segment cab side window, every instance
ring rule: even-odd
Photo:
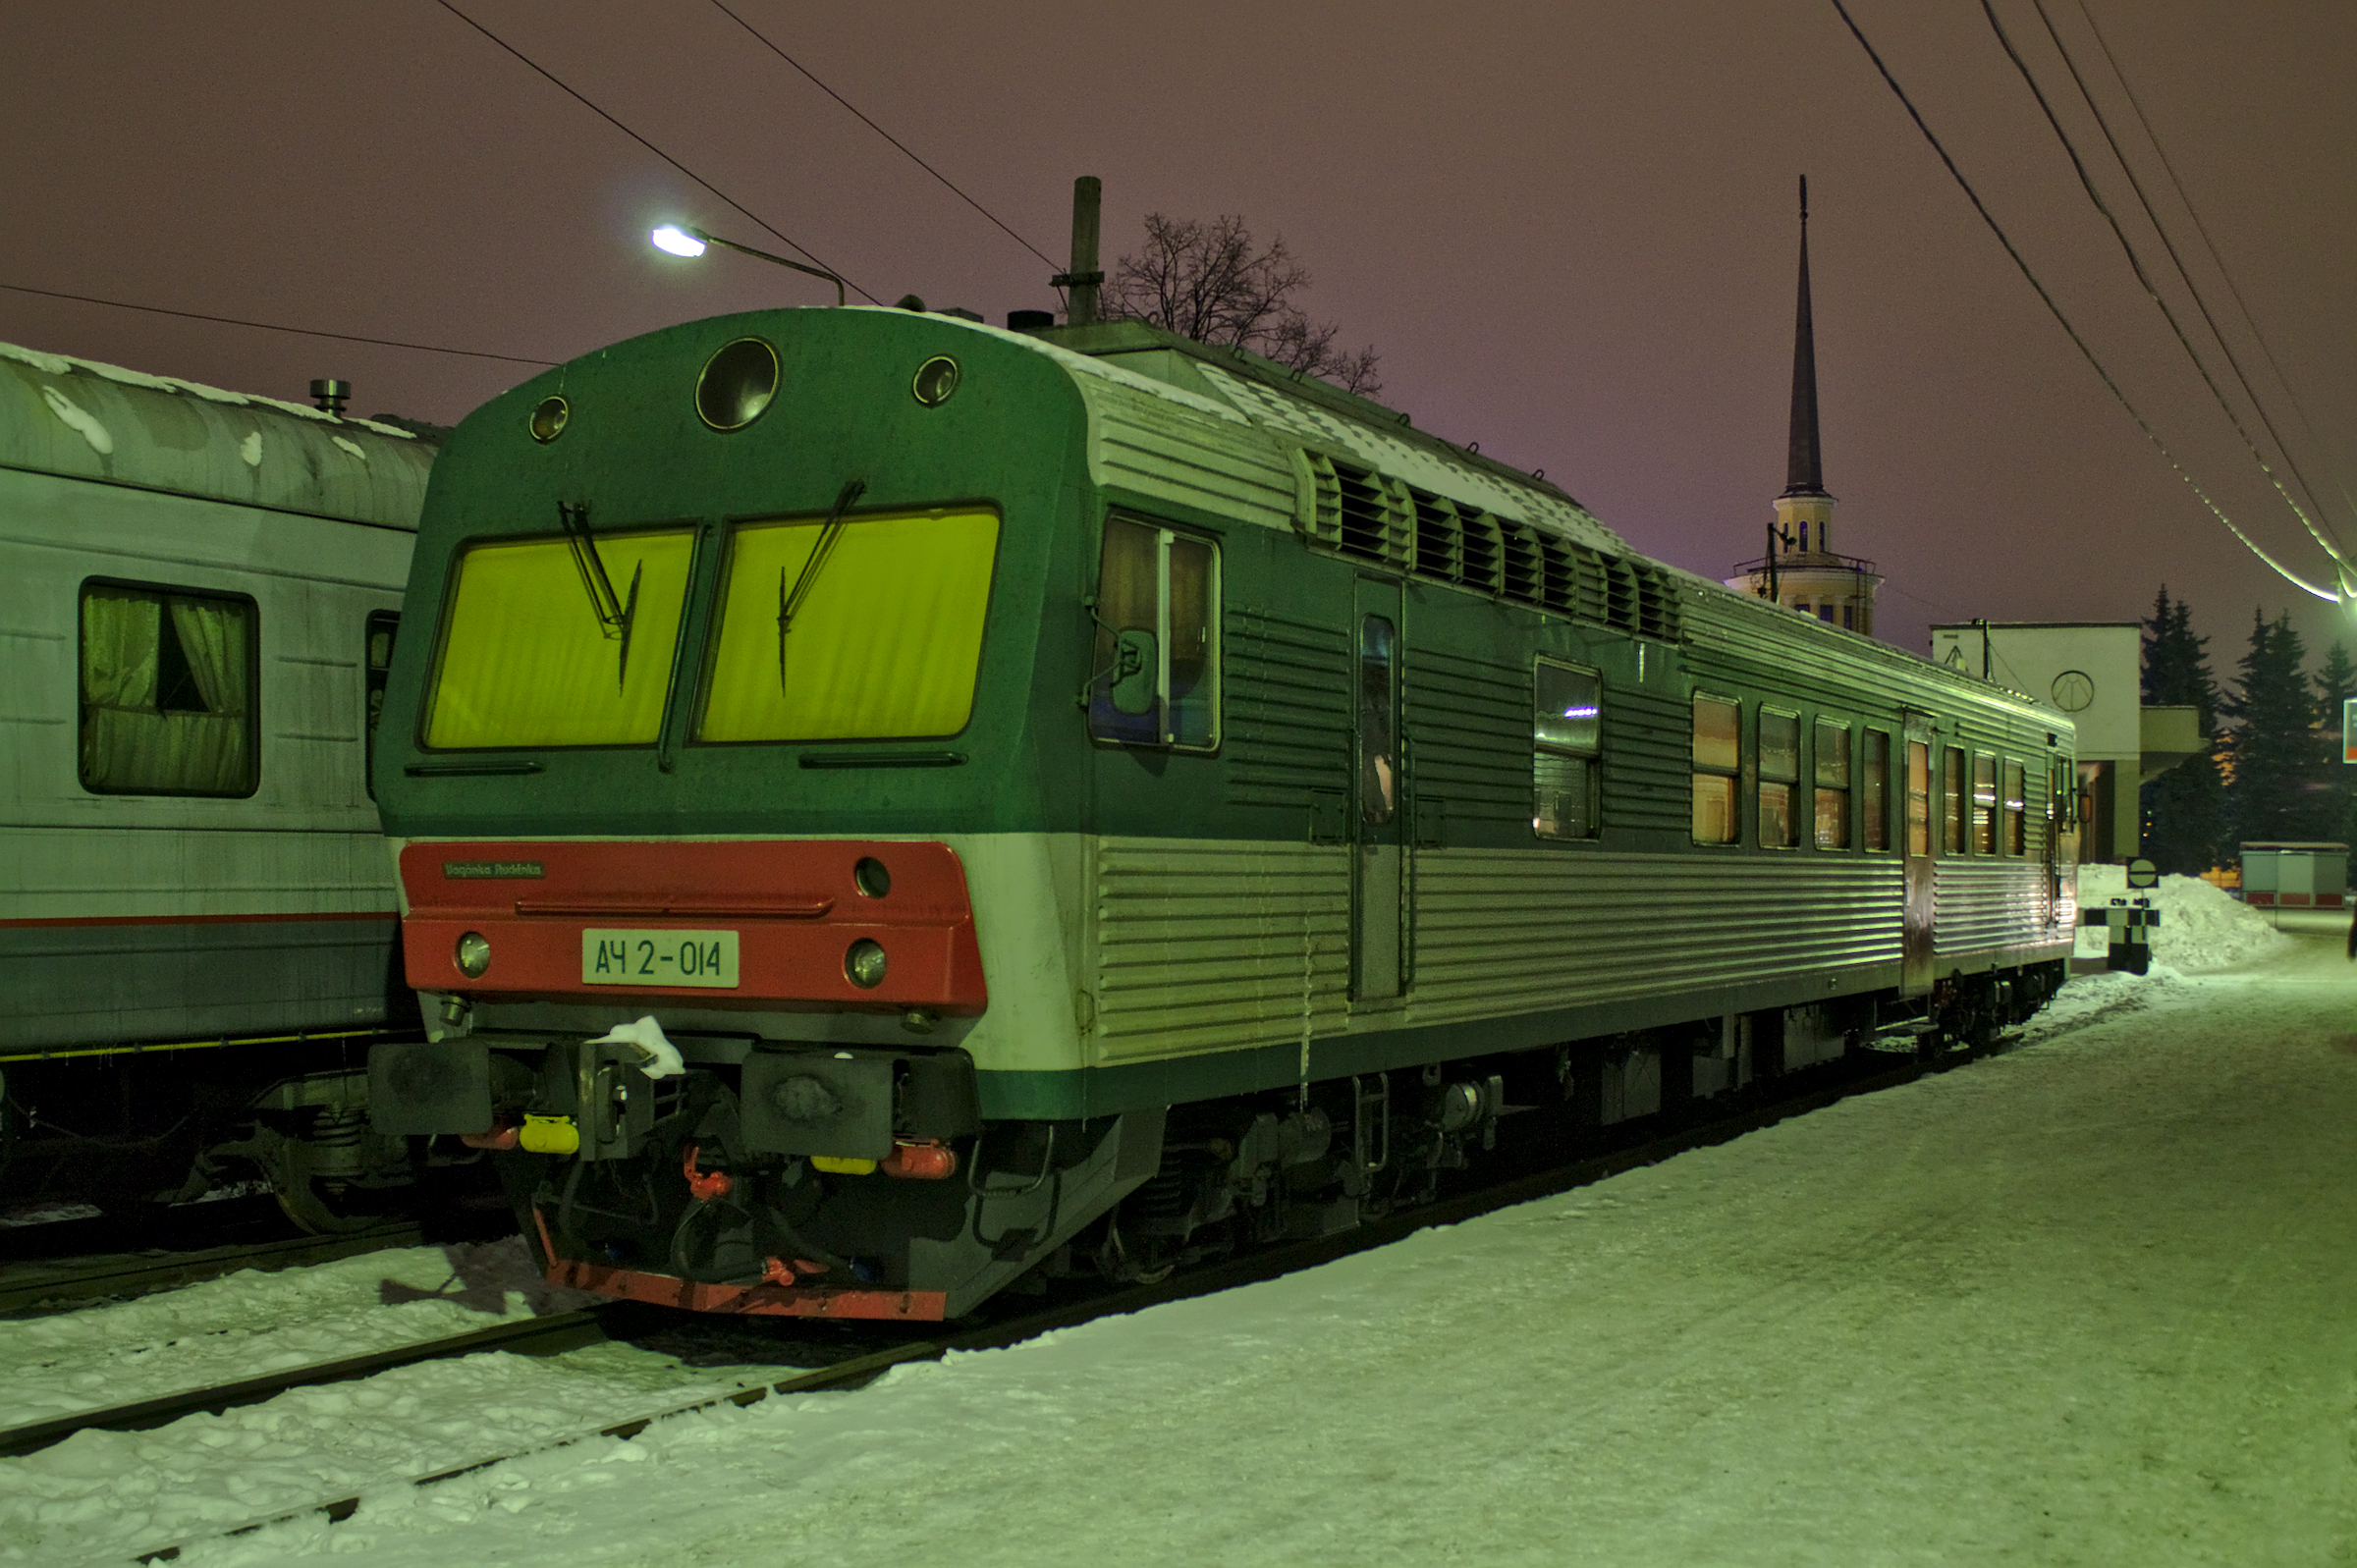
[[[1216,545],[1149,523],[1114,515],[1105,524],[1094,614],[1096,625],[1088,706],[1090,732],[1097,740],[1208,751],[1218,746],[1218,684],[1219,559]]]
[[[1542,838],[1592,838],[1600,830],[1601,681],[1597,673],[1540,658],[1535,661],[1533,686],[1533,832]]]

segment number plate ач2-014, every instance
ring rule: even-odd
[[[590,928],[581,933],[581,979],[585,985],[648,985],[729,989],[739,985],[739,934],[735,931]]]

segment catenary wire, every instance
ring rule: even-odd
[[[206,322],[321,338],[357,344],[549,367],[557,362],[535,358],[284,325],[111,299],[90,296],[0,282],[0,288],[23,294]]]
[[[683,175],[698,185],[758,227],[831,275],[841,278],[871,303],[882,303],[873,295],[740,203],[601,107],[460,9],[450,0],[435,0],[444,9]]]
[[[2312,442],[2324,443],[2225,263],[2141,104],[2085,0],[2077,0],[2078,9],[2111,75],[2117,82],[2145,137],[2160,162],[2220,279],[2224,282],[2243,322],[2292,406],[2294,413]],[[2345,482],[2334,481],[2348,509],[2357,514],[2357,496],[2353,496]]]
[[[2308,513],[2282,484],[2275,469],[2250,434],[2192,343],[2176,315],[2157,289],[2137,252],[2109,204],[2094,182],[2081,155],[1998,15],[1992,0],[1981,0],[1981,7],[2001,45],[2028,88],[2068,158],[2084,191],[2112,232],[2138,283],[2158,309],[2217,404],[2260,469],[2315,541],[2337,563],[2346,565],[2346,559],[2333,541],[2326,537]],[[2118,148],[2090,97],[2089,106],[2117,157]],[[2086,96],[2084,84],[2065,51],[2064,62],[2082,94]],[[2132,188],[2137,185],[2130,170],[2128,178]],[[2175,259],[2174,247],[2168,247],[2171,260]],[[2165,246],[2168,244],[2165,231],[2162,236]],[[2203,307],[2204,318],[2209,321],[2209,312]],[[2265,411],[2261,406],[2260,415],[2265,422]],[[2126,169],[2125,159],[2120,158],[2122,169]],[[2060,49],[2058,36],[2055,43]],[[2201,304],[2197,292],[2196,304]],[[2147,203],[2147,215],[2152,216]]]
[[[2176,458],[2174,452],[2139,411],[2081,336],[2000,225],[1851,16],[1842,0],[1831,0],[1831,4],[1978,213],[2060,327],[2142,434],[2158,450],[2181,481],[2221,523],[2256,556],[2292,584],[2321,599],[2337,603],[2336,592],[2311,584],[2280,563],[2231,519]]]
[[[955,183],[762,33],[723,0],[712,0],[713,4],[754,39],[881,136],[1001,231],[1052,268],[1060,264],[1002,220]]]

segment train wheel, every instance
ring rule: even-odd
[[[228,1157],[246,1160],[257,1166],[289,1219],[307,1233],[325,1235],[347,1233],[383,1223],[385,1214],[356,1205],[351,1201],[361,1194],[348,1183],[320,1173],[319,1164],[341,1162],[322,1157],[322,1149],[312,1141],[289,1136],[266,1124],[256,1124],[246,1139],[217,1146],[207,1152],[207,1163]]]

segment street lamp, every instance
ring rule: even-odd
[[[846,303],[845,282],[835,274],[742,244],[692,227],[667,224],[652,230],[649,241],[659,249],[685,258],[700,257],[709,245],[718,245],[833,283],[838,291],[838,307]]]

